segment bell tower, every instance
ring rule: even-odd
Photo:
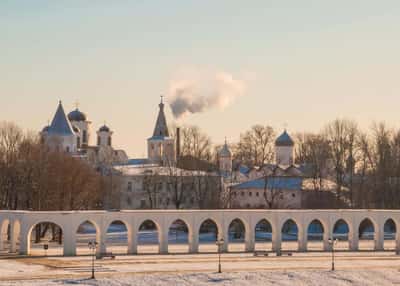
[[[176,161],[175,150],[175,143],[174,138],[170,137],[166,119],[164,109],[165,106],[163,100],[163,96],[161,96],[161,101],[159,105],[159,111],[152,137],[147,139],[148,151],[148,159],[153,162],[163,165],[175,165]]]

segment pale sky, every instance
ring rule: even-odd
[[[92,133],[105,121],[114,132],[114,145],[127,151],[132,158],[146,155],[146,140],[152,133],[158,109],[159,95],[168,93],[171,82],[186,77],[186,72],[203,74],[226,73],[246,84],[245,92],[223,110],[215,109],[186,117],[180,124],[195,124],[208,133],[215,143],[220,143],[226,135],[229,141],[236,141],[241,133],[254,124],[268,124],[280,131],[286,122],[289,131],[317,131],[329,121],[339,117],[354,119],[367,128],[375,119],[399,127],[400,111],[400,0],[329,0],[277,0],[243,1],[223,0],[181,1],[176,0],[160,1],[141,0],[121,1],[80,1],[1,0],[0,5],[0,120],[14,121],[25,129],[39,130],[53,117],[58,101],[62,100],[66,111],[72,110],[76,101],[92,122]],[[173,120],[171,112],[167,110],[169,121]]]

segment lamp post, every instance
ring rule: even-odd
[[[221,266],[221,247],[224,243],[224,239],[222,238],[216,241],[216,245],[218,246],[218,273],[222,273]]]
[[[89,249],[92,251],[92,272],[91,279],[95,279],[95,273],[94,264],[96,251],[98,243],[95,241],[89,241],[88,244]]]
[[[335,251],[335,245],[337,244],[338,240],[338,239],[329,238],[328,242],[331,247],[332,259],[332,266],[331,270],[334,271],[335,269],[335,255],[334,257]]]

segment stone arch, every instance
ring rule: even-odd
[[[364,218],[360,223],[358,229],[358,236],[360,240],[372,240],[374,239],[375,231],[376,228],[374,222],[369,218]]]
[[[392,218],[388,218],[385,222],[383,227],[384,237],[383,235],[384,241],[384,249],[389,249],[391,250],[396,249],[396,243],[397,227],[396,223]]]
[[[339,218],[334,224],[332,230],[332,235],[333,239],[338,240],[338,242],[335,247],[336,249],[347,250],[349,249],[350,243],[350,236],[352,232],[351,226],[348,221],[342,218]]]
[[[255,240],[256,242],[261,241],[272,241],[272,230],[273,232],[272,224],[266,219],[260,219],[255,226]]]
[[[307,240],[310,241],[322,241],[325,230],[325,228],[322,222],[318,219],[313,219],[309,224],[307,230]]]
[[[319,219],[314,219],[308,224],[307,229],[307,250],[322,250],[324,249],[324,245],[323,241],[324,239],[325,229],[326,229],[323,224]]]
[[[128,254],[128,249],[129,235],[130,233],[129,228],[129,224],[119,219],[117,219],[110,222],[106,230],[106,240],[105,238],[106,250],[107,252]]]
[[[249,230],[247,227],[245,220],[244,220],[240,218],[235,218],[228,225],[226,241],[228,247],[227,248],[228,251],[235,251],[233,252],[241,251],[245,251],[246,247],[245,242],[249,239],[248,234],[249,236]]]
[[[228,229],[228,242],[231,243],[243,243],[245,242],[246,234],[246,228],[245,224],[242,219],[238,218],[234,218],[229,224]]]
[[[220,226],[214,219],[208,218],[204,220],[203,220],[200,226],[198,231],[199,235],[199,243],[210,243],[214,244],[218,239],[220,234]]]
[[[266,219],[260,219],[255,226],[254,230],[255,242],[255,249],[258,250],[272,250],[272,238],[273,228],[271,223]]]
[[[372,250],[375,248],[375,244],[376,232],[377,229],[375,224],[371,218],[367,217],[368,218],[365,218],[360,222],[358,226],[357,233],[359,241],[359,250]]]
[[[85,254],[83,255],[89,254],[91,253],[88,247],[89,242],[96,242],[100,243],[101,241],[101,231],[97,223],[92,220],[85,220],[80,223],[76,228],[75,232],[76,236],[76,253],[79,255]],[[99,254],[101,247],[99,244],[97,251]]]
[[[221,234],[221,232],[220,234],[221,229],[219,225],[215,220],[211,218],[206,218],[208,219],[203,220],[198,229],[199,252],[212,252],[217,251],[216,241],[218,240]]]
[[[152,219],[144,219],[139,225],[137,233],[137,237],[138,253],[159,253],[159,245],[161,237],[161,233],[162,229],[158,223]]]
[[[9,251],[10,245],[10,238],[11,240],[10,234],[10,230],[11,226],[10,221],[8,218],[1,220],[0,229],[0,251],[8,249]]]
[[[288,218],[282,225],[281,230],[282,244],[281,248],[283,249],[292,250],[297,250],[298,248],[299,232],[300,230],[298,225],[294,219]]]
[[[64,254],[64,231],[63,227],[60,223],[53,221],[49,221],[46,220],[42,221],[38,221],[31,225],[27,234],[27,251],[28,255],[41,256],[58,256]],[[47,245],[48,249],[45,249],[45,245]]]
[[[189,251],[188,246],[189,242],[191,239],[191,233],[189,225],[182,219],[176,219],[169,225],[168,232],[168,251],[169,253],[180,252],[187,252]]]

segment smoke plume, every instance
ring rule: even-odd
[[[168,96],[168,100],[174,117],[179,119],[189,114],[200,113],[215,108],[222,110],[234,101],[240,95],[244,94],[245,88],[245,82],[240,80],[233,79],[232,75],[224,72],[218,72],[211,77],[203,78],[198,78],[194,80],[176,80],[171,82],[170,87],[170,91]]]

